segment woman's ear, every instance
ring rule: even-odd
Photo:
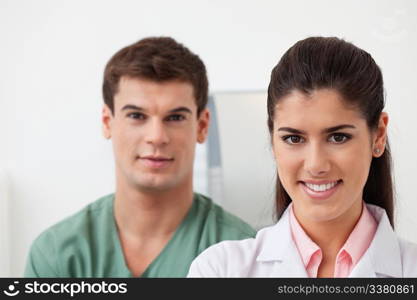
[[[387,138],[387,127],[389,120],[388,114],[386,112],[382,112],[380,116],[380,117],[377,129],[376,128],[376,133],[373,139],[373,143],[372,152],[374,157],[381,157],[384,152],[386,144]]]

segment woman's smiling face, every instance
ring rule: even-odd
[[[322,222],[355,218],[359,217],[362,206],[363,189],[367,180],[373,155],[373,141],[375,136],[371,132],[357,108],[349,107],[337,91],[330,89],[318,89],[307,95],[298,91],[294,91],[279,101],[276,106],[274,116],[274,123],[272,136],[273,142],[273,150],[277,165],[278,174],[283,186],[293,202],[294,212],[301,223],[310,222]]]

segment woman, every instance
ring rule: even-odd
[[[384,91],[381,71],[369,54],[353,45],[337,38],[312,37],[298,42],[286,52],[272,72],[268,92],[268,125],[277,166],[276,204],[279,221],[273,226],[260,230],[254,239],[222,242],[207,249],[192,263],[188,277],[413,277],[417,276],[417,246],[398,238],[393,231],[393,185],[391,177],[391,158],[387,135],[388,115],[384,111]]]

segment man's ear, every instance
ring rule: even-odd
[[[101,117],[102,123],[102,129],[103,135],[106,139],[110,139],[111,137],[111,130],[113,119],[113,114],[110,108],[105,104],[104,103],[102,110],[102,119]]]
[[[388,115],[386,112],[382,112],[380,116],[380,117],[377,130],[376,129],[375,135],[373,139],[373,144],[372,153],[374,157],[381,157],[384,152],[387,140],[387,127],[389,119]]]
[[[210,113],[208,109],[207,108],[200,112],[199,118],[198,116],[197,141],[199,144],[204,143],[206,139],[208,134],[208,130],[210,121]]]

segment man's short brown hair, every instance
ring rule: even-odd
[[[197,108],[197,117],[206,106],[208,97],[208,80],[205,66],[201,59],[187,48],[170,37],[150,37],[141,40],[118,51],[109,61],[106,66],[104,73],[103,87],[102,88],[104,101],[114,115],[114,95],[118,92],[119,82],[121,77],[125,76],[133,78],[145,79],[157,82],[163,82],[173,80],[177,80],[190,83],[193,87]]]

